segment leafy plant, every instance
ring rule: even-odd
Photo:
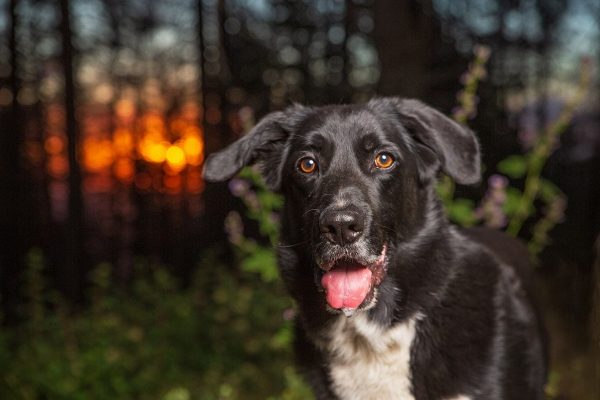
[[[542,170],[548,159],[557,147],[560,135],[565,131],[573,117],[575,111],[585,97],[591,76],[589,63],[583,62],[579,81],[575,95],[567,102],[560,115],[537,134],[533,145],[523,154],[513,154],[500,161],[496,167],[498,173],[491,175],[488,181],[488,191],[477,207],[472,200],[454,197],[454,184],[448,176],[443,177],[438,188],[438,192],[447,210],[450,219],[460,225],[469,226],[480,223],[497,228],[505,228],[510,235],[517,236],[522,232],[523,223],[532,219],[533,226],[528,246],[530,253],[534,259],[549,242],[548,234],[553,227],[562,220],[566,204],[566,198],[559,188],[549,181],[541,177]],[[464,89],[458,93],[459,105],[453,113],[454,119],[463,125],[475,115],[477,100],[476,94],[479,81],[486,77],[485,66],[490,54],[487,48],[479,46],[475,50],[474,60],[463,77]],[[524,179],[522,190],[516,185]],[[541,201],[541,206],[534,202]]]
[[[290,300],[272,283],[265,283],[253,273],[239,273],[218,262],[208,253],[194,278],[185,288],[163,267],[138,259],[132,288],[127,289],[114,286],[111,276],[112,268],[107,264],[99,265],[90,276],[90,305],[81,311],[74,310],[47,286],[43,276],[44,262],[39,249],[31,253],[24,284],[27,300],[22,315],[24,323],[17,326],[7,326],[0,333],[0,391],[2,398],[19,399],[126,399],[130,398],[178,400],[193,399],[303,399],[311,398],[291,366]]]

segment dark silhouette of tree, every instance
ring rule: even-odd
[[[197,28],[199,56],[199,61],[198,59],[200,76],[199,83],[199,100],[201,108],[201,111],[199,124],[203,131],[205,131],[206,121],[205,109],[206,103],[206,98],[205,94],[206,86],[205,61],[205,54],[204,25],[204,18],[203,1],[199,0],[197,8]]]
[[[201,125],[203,129],[205,145],[205,154],[209,154],[221,148],[234,139],[226,122],[226,113],[229,107],[225,104],[227,100],[226,93],[227,87],[225,83],[231,75],[222,58],[230,57],[231,42],[225,45],[223,41],[224,32],[223,27],[225,8],[224,2],[220,0],[207,4],[200,0],[197,7],[197,28],[200,71],[200,79]],[[222,184],[207,185],[203,196],[205,215],[201,222],[200,236],[199,241],[201,245],[206,246],[225,241],[226,236],[221,226],[227,211],[232,205],[232,200],[226,185]],[[218,121],[210,117],[217,110],[221,114]]]
[[[18,300],[18,283],[24,260],[22,226],[20,222],[21,212],[21,198],[22,188],[20,184],[22,176],[20,144],[22,136],[19,121],[21,110],[18,99],[18,94],[21,86],[18,74],[17,27],[17,10],[18,0],[11,0],[8,4],[9,29],[8,42],[11,66],[9,78],[9,86],[12,97],[11,105],[7,113],[2,113],[3,121],[0,132],[0,270],[1,294],[5,313],[7,320],[12,320],[16,315],[14,307]]]
[[[74,51],[70,18],[69,0],[60,0],[60,8],[61,20],[60,27],[62,46],[62,63],[64,82],[64,100],[69,170],[68,180],[69,192],[68,202],[69,206],[69,212],[66,236],[66,261],[58,267],[62,269],[60,275],[64,290],[72,300],[81,300],[83,278],[85,270],[83,260],[83,206],[81,188],[81,175],[78,157],[78,141],[79,137],[75,101],[74,64]]]
[[[384,0],[374,2],[373,10],[375,23],[374,36],[380,63],[380,77],[377,91],[383,95],[397,95],[421,98],[439,107],[446,108],[451,107],[458,84],[458,79],[467,62],[458,55],[454,45],[443,40],[441,30],[441,21],[434,11],[431,0],[416,0],[404,1]]]
[[[404,1],[384,0],[375,2],[374,6],[375,28],[375,36],[381,68],[381,74],[379,84],[379,93],[386,95],[401,95],[409,97],[423,97],[427,92],[429,82],[426,78],[432,54],[431,42],[433,38],[433,15],[423,13],[423,2],[413,1]]]

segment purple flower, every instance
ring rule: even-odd
[[[500,228],[505,226],[508,221],[503,209],[504,204],[506,200],[506,188],[508,185],[508,179],[502,175],[494,174],[488,180],[488,189],[480,205],[475,213],[478,218],[483,220],[486,225],[495,228]]]
[[[233,244],[238,245],[242,242],[243,238],[243,224],[241,216],[235,211],[231,211],[227,216],[225,220],[225,230],[228,236],[229,241]]]
[[[250,190],[249,190],[243,195],[243,199],[245,203],[249,210],[254,211],[259,210],[261,206],[258,197],[256,193]]]
[[[283,319],[287,321],[289,321],[293,320],[296,314],[296,310],[292,308],[288,308],[283,311]]]
[[[523,128],[518,131],[518,140],[521,145],[523,149],[527,149],[531,148],[534,144],[538,136],[537,130],[529,128]]]
[[[503,176],[498,174],[494,174],[489,177],[488,182],[489,187],[495,189],[502,189],[506,188],[508,184],[508,180],[507,178]]]
[[[249,191],[250,187],[250,183],[246,180],[245,179],[233,178],[229,183],[229,189],[232,194],[237,197],[241,197],[243,196]]]
[[[475,47],[474,52],[476,57],[482,61],[487,61],[491,55],[491,51],[490,47],[483,45],[479,45]]]

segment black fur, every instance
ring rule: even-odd
[[[473,133],[419,101],[395,98],[374,99],[365,105],[330,106],[317,108],[297,106],[267,116],[246,136],[206,161],[204,175],[209,180],[226,180],[248,163],[259,163],[270,187],[284,195],[281,241],[278,252],[281,275],[299,309],[296,337],[298,363],[319,399],[337,398],[331,380],[330,355],[315,344],[314,339],[330,329],[333,321],[344,317],[327,305],[319,280],[324,266],[343,258],[357,259],[366,264],[385,254],[386,273],[383,279],[359,308],[349,314],[365,313],[385,330],[420,314],[410,352],[411,389],[415,399],[444,399],[461,394],[473,399],[542,399],[546,373],[541,325],[529,298],[527,254],[523,246],[502,234],[482,229],[460,231],[447,222],[435,193],[436,178],[441,170],[460,183],[476,183],[480,177],[479,146]],[[325,212],[345,212],[350,209],[364,220],[359,239],[352,243],[334,243],[326,238],[319,218]],[[392,155],[396,163],[388,170],[374,168],[373,158],[383,150]],[[318,168],[314,174],[303,174],[298,169],[298,160],[307,156],[315,158]]]

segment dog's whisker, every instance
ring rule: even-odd
[[[303,215],[304,216],[306,216],[308,213],[313,212],[317,212],[320,210],[316,208],[312,208],[314,209],[310,209],[304,212]]]
[[[285,244],[287,245],[281,244],[276,244],[276,247],[279,248],[288,248],[300,246],[308,243],[308,241],[303,241],[301,242],[300,242],[292,244]]]
[[[392,228],[385,225],[374,222],[375,225],[380,227],[392,233],[397,234],[396,230]]]

